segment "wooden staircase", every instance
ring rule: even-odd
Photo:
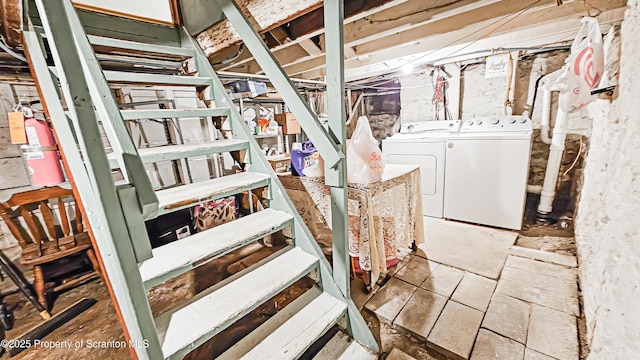
[[[185,29],[147,23],[74,9],[70,0],[25,0],[24,46],[74,186],[83,204],[120,317],[137,359],[178,359],[213,337],[301,278],[309,276],[317,281],[316,285],[224,353],[221,359],[296,359],[337,323],[347,333],[338,339],[349,346],[335,346],[321,352],[324,359],[375,359],[376,342],[350,298],[344,279],[349,279],[344,261],[334,272],[304,223],[199,46]],[[200,293],[155,318],[152,314],[145,291],[239,248],[287,228],[293,235],[288,247]],[[144,224],[147,220],[207,201],[257,189],[268,187],[268,208],[152,250]],[[125,120],[163,118],[195,118],[225,117],[233,136],[198,144],[171,145],[137,150],[124,124]],[[245,150],[249,161],[248,171],[153,192],[144,164]],[[196,89],[209,107],[197,109],[119,110],[111,92],[113,84],[188,86]],[[195,65],[196,72],[189,74],[179,71],[142,72],[135,67],[119,70],[103,70],[99,57],[102,52],[186,62]],[[330,162],[338,163],[342,156],[328,134],[318,132],[320,126],[303,122],[320,142],[334,145],[323,150]],[[107,154],[103,145],[99,124],[104,128],[113,151]],[[125,181],[115,184],[112,169],[119,169]],[[341,253],[346,255],[346,238],[334,238],[334,243],[344,246]]]

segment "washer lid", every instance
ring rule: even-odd
[[[446,120],[444,121],[430,121],[411,123],[406,123],[401,126],[400,133],[405,134],[412,134],[428,132],[456,132],[459,130],[461,122],[460,120]]]
[[[392,136],[382,141],[417,141],[421,140],[426,141],[432,140],[433,141],[443,141],[452,134],[448,132],[423,132],[419,133],[399,133]]]

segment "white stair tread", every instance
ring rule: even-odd
[[[167,118],[199,118],[211,116],[228,116],[230,109],[228,108],[203,108],[201,109],[143,109],[121,110],[121,113],[124,120]]]
[[[265,339],[269,335],[280,327],[294,315],[308,305],[323,292],[317,287],[313,287],[298,297],[292,302],[287,305],[284,309],[280,309],[276,314],[267,320],[256,329],[236,343],[224,353],[219,356],[216,360],[238,360]]]
[[[191,86],[209,86],[212,82],[212,78],[203,77],[180,75],[164,75],[148,73],[135,73],[120,71],[103,71],[104,74],[107,81],[118,83],[131,83],[154,84],[176,85]]]
[[[194,297],[184,304],[163,314],[156,318],[156,325],[163,352],[165,359],[174,359],[179,358],[206,341],[254,309],[268,299],[272,297],[305,275],[317,265],[318,259],[298,248],[293,249],[260,266],[223,287],[210,293],[206,291]]]
[[[331,339],[316,355],[312,360],[334,360],[339,358],[350,345],[351,339],[348,335],[341,331],[338,331]]]
[[[272,209],[266,209],[230,222],[165,245],[152,250],[153,257],[143,262],[139,266],[140,273],[146,288],[150,288],[191,269],[201,262],[218,257],[267,235],[291,225],[293,216],[285,212]]]
[[[159,203],[159,209],[158,214],[164,213],[181,208],[191,206],[204,201],[231,195],[246,190],[268,185],[270,180],[269,175],[251,172],[244,172],[236,174],[230,175],[195,183],[158,191],[156,193]]]
[[[375,360],[379,357],[373,353],[368,349],[341,331],[339,331],[312,360]]]
[[[248,146],[248,141],[244,140],[230,139],[222,139],[209,142],[190,144],[170,145],[138,149],[138,153],[144,164],[145,163],[175,160],[183,158],[191,157],[237,150],[246,149]],[[116,153],[109,153],[108,158],[113,169],[119,167]]]
[[[356,341],[352,341],[345,351],[336,359],[339,360],[377,360],[378,356],[373,353],[368,349],[364,346]]]
[[[187,57],[191,57],[195,56],[195,51],[191,49],[187,49],[176,47],[157,45],[123,40],[112,38],[90,35],[87,36],[92,45],[104,46],[109,47],[127,49],[131,50],[173,55]]]
[[[295,314],[287,321],[241,358],[245,360],[256,359],[254,360],[274,359],[281,360],[296,359],[341,318],[346,312],[346,304],[327,293],[323,293],[301,310]]]

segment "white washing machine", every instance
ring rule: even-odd
[[[499,116],[491,117],[477,118],[463,122],[459,132],[447,139],[445,188],[444,201],[444,217],[469,222],[516,230],[521,229],[524,212],[531,149],[532,127],[531,120],[521,116]]]
[[[439,218],[443,218],[445,171],[445,163],[446,141],[453,133],[457,132],[460,126],[460,120],[449,120],[447,121],[431,121],[416,123],[410,123],[402,125],[400,132],[382,141],[383,162],[393,164],[412,164],[420,166],[423,215]]]

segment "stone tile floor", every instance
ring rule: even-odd
[[[579,345],[576,319],[580,313],[578,300],[577,265],[575,257],[511,246],[504,262],[499,265],[501,269],[499,276],[494,280],[472,272],[473,266],[466,267],[458,260],[455,267],[428,259],[428,252],[419,251],[404,258],[397,267],[389,272],[390,278],[380,287],[376,287],[371,294],[364,294],[357,285],[352,288],[354,300],[373,319],[379,323],[377,334],[388,359],[498,359],[519,360],[556,359],[579,360]],[[456,252],[465,241],[451,242],[450,252]]]

